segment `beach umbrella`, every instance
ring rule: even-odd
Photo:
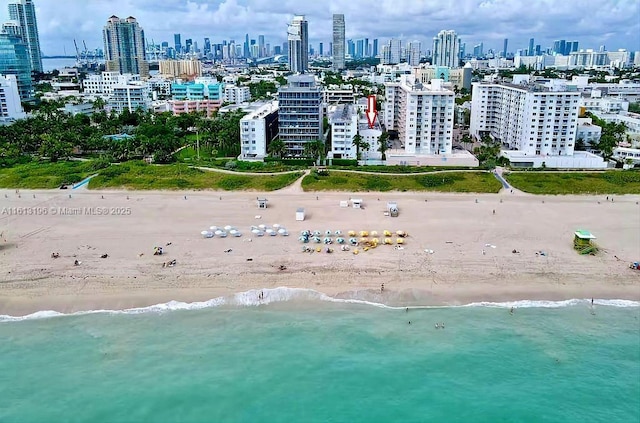
[[[227,231],[228,231],[232,229],[233,229],[233,227],[229,225],[227,225],[223,228]]]
[[[297,239],[302,242],[307,243],[309,242],[309,238],[307,237],[301,236]]]
[[[353,237],[357,236],[356,235],[356,231],[352,230],[349,230],[348,232],[348,236]]]
[[[371,238],[371,243],[375,245],[377,245],[379,243],[379,239],[377,238],[373,238],[372,240]]]
[[[316,229],[313,233],[314,237],[315,235],[316,237],[321,235],[321,232],[317,230]]]
[[[225,231],[219,231],[222,232],[218,235],[222,238],[228,237],[227,236],[227,232]]]
[[[224,232],[223,231],[219,229],[214,232],[215,234],[216,235],[220,235]]]
[[[342,235],[342,231],[340,230],[336,230],[334,233],[334,234],[340,236],[338,235]]]
[[[384,230],[383,235],[386,237],[391,237],[392,235],[392,233],[388,230]]]
[[[242,233],[238,231],[233,232],[233,231],[231,232],[234,237],[241,237],[242,235]]]
[[[216,232],[214,231],[218,230],[218,227],[216,226],[210,226],[209,229],[210,230]]]
[[[369,239],[367,237],[364,237],[360,238],[359,242],[361,243],[365,243],[369,242]]]
[[[282,226],[281,225],[276,223],[276,224],[271,225],[273,226],[273,228],[278,229]]]
[[[209,238],[213,237],[213,233],[209,231],[205,231],[207,230],[203,231],[202,230],[201,235],[205,238]]]
[[[339,238],[336,238],[336,242],[339,244],[343,244],[345,243],[345,239],[341,237],[337,237]]]
[[[398,230],[397,232],[396,230],[396,235],[399,235],[397,236],[403,237],[407,236],[406,232],[402,231],[403,230]]]
[[[270,234],[276,231],[272,230],[274,229],[268,228],[264,231],[268,234]]]
[[[350,238],[349,241],[351,245],[356,245],[358,244],[358,240],[355,238]]]
[[[258,225],[258,228],[262,230],[265,230],[266,229],[266,225],[265,224],[262,224]]]
[[[321,243],[322,242],[320,237],[316,236],[314,236],[313,239],[313,241],[317,243]]]
[[[368,231],[360,231],[360,236],[363,237],[368,237],[369,235]]]
[[[309,236],[310,234],[308,230],[303,230],[302,232],[301,230],[301,235],[304,236]]]
[[[393,242],[391,238],[385,238],[384,240],[384,244],[389,245],[391,245]]]
[[[324,243],[327,244],[328,244],[332,243],[332,239],[328,237],[325,237],[324,239]]]
[[[281,235],[286,236],[288,236],[289,235],[286,229],[284,228],[279,228],[277,232]]]
[[[378,236],[378,232],[376,231],[371,231],[370,234],[372,237],[376,237]]]
[[[334,232],[330,230],[326,230],[325,233],[326,236],[331,236],[333,233]]]
[[[401,238],[397,238],[396,241],[397,244],[403,244],[404,242],[405,241]]]

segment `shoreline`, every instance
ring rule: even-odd
[[[629,262],[640,259],[640,209],[636,203],[640,196],[616,196],[615,204],[597,196],[535,196],[505,192],[494,194],[297,192],[290,190],[269,193],[182,191],[92,191],[79,189],[70,192],[55,190],[23,191],[0,190],[0,209],[78,210],[78,214],[0,214],[0,315],[20,316],[43,310],[53,310],[65,313],[102,309],[119,310],[167,303],[172,300],[186,302],[206,301],[256,289],[270,289],[283,286],[317,291],[336,298],[356,297],[372,302],[393,305],[460,305],[469,303],[526,300],[560,301],[578,298],[618,299],[640,301],[640,272],[628,268]],[[405,231],[409,233],[401,250],[385,245],[356,255],[333,244],[334,254],[301,252],[303,245],[324,250],[325,244],[303,244],[297,239],[301,230]],[[583,257],[572,249],[574,230],[588,229],[598,237],[599,255]],[[277,223],[288,229],[291,236],[255,237],[248,231],[252,225]],[[199,233],[211,225],[237,227],[244,235],[239,237],[204,239]],[[397,201],[401,213],[396,219],[383,215],[386,201]],[[340,208],[340,202],[354,197],[364,199],[364,209]],[[304,207],[307,220],[295,221],[295,209]],[[268,209],[257,209],[257,197],[268,199]],[[166,252],[163,256],[153,256],[153,247],[162,245]],[[112,212],[102,216],[87,212],[101,209]],[[161,264],[174,259],[177,266],[167,269]],[[384,295],[378,295],[383,282],[386,288]],[[60,258],[51,258],[52,251],[60,254]]]

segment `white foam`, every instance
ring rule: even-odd
[[[401,310],[407,308],[406,306],[391,306],[384,304],[356,298],[335,298],[318,291],[309,289],[282,287],[277,288],[255,289],[223,297],[214,298],[207,301],[187,303],[173,300],[168,302],[149,306],[122,310],[95,310],[83,311],[67,314],[50,310],[40,311],[24,316],[18,316],[0,315],[0,323],[50,318],[64,316],[75,316],[91,314],[125,314],[162,313],[183,310],[197,310],[227,305],[241,307],[250,307],[282,302],[307,300],[308,301],[323,301],[336,303],[353,304],[396,310]],[[506,302],[477,302],[464,305],[438,306],[408,306],[412,309],[449,308],[464,307],[517,308],[557,308],[581,305],[591,305],[591,299],[572,299],[561,301],[539,301],[525,300]],[[599,306],[622,307],[640,307],[640,302],[620,299],[595,299],[594,304]]]

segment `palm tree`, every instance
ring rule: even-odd
[[[286,151],[286,145],[281,139],[277,138],[273,140],[272,140],[268,147],[269,151],[269,152],[272,156],[276,156],[280,158],[282,158],[282,157]]]
[[[356,154],[357,160],[361,160],[361,150],[364,149],[369,149],[370,147],[369,143],[365,142],[360,134],[357,132],[355,136],[353,138],[353,144],[356,148]]]
[[[389,136],[388,132],[384,131],[385,132],[382,132],[379,138],[379,144],[378,149],[377,151],[381,153],[382,157],[381,156],[382,160],[386,160],[386,150],[388,149],[387,144],[389,137]]]
[[[305,144],[304,149],[306,156],[311,157],[315,159],[320,160],[325,153],[325,143],[321,140],[314,140]]]

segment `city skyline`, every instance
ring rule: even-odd
[[[567,2],[549,0],[545,8],[533,8],[526,2],[514,3],[507,8],[498,1],[467,0],[454,4],[440,4],[408,0],[384,1],[376,4],[376,13],[371,13],[371,4],[362,0],[342,1],[331,1],[327,4],[310,4],[302,8],[292,1],[287,0],[272,4],[266,0],[223,0],[213,6],[202,0],[168,0],[161,4],[149,1],[116,0],[109,2],[81,2],[77,0],[68,0],[64,9],[54,0],[37,0],[35,4],[40,34],[40,44],[44,55],[74,54],[73,40],[85,41],[90,48],[102,47],[101,30],[107,18],[113,14],[124,17],[134,16],[145,30],[147,40],[159,44],[165,40],[172,44],[173,34],[180,33],[202,45],[205,37],[217,42],[227,39],[243,40],[247,32],[254,38],[261,34],[274,46],[286,41],[287,33],[286,29],[294,14],[304,14],[310,26],[309,44],[317,48],[321,41],[327,46],[332,39],[332,13],[344,13],[346,23],[345,39],[378,38],[383,42],[391,38],[401,39],[404,44],[416,40],[421,42],[423,50],[431,49],[433,37],[443,30],[455,30],[467,48],[483,42],[485,50],[491,49],[501,51],[504,38],[508,38],[510,52],[528,48],[530,37],[544,48],[552,47],[555,39],[580,40],[580,48],[598,48],[605,44],[608,50],[626,49],[630,51],[640,50],[640,5],[633,0],[612,2],[587,0],[583,6],[598,20],[583,20]],[[10,18],[4,10],[0,18],[4,22]]]

